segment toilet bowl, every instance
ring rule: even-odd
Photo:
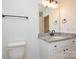
[[[26,42],[23,41],[23,42],[10,43],[8,43],[8,49],[9,55],[9,59],[24,59],[24,54]]]

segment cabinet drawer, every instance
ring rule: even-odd
[[[66,41],[68,41],[67,45],[68,44],[75,44],[76,43],[76,39],[71,39]]]
[[[51,49],[54,50],[67,49],[69,49],[76,50],[76,46],[75,41],[74,39],[70,39],[70,40],[61,41],[59,42],[51,43]]]
[[[53,43],[51,43],[52,50],[53,49],[57,49],[62,48],[63,49],[66,45],[68,41],[66,39],[65,41],[61,41]]]
[[[68,39],[65,45],[65,47],[76,47],[76,40],[74,39],[70,39],[69,41]]]

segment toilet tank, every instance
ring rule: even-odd
[[[26,42],[22,41],[24,42],[20,42],[8,43],[8,47],[9,55],[9,59],[23,59],[24,57],[25,48]]]

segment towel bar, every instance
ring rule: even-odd
[[[21,16],[11,15],[2,15],[2,17],[7,17],[5,16],[10,17],[15,17],[24,18],[28,19],[29,18],[25,16]]]

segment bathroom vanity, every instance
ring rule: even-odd
[[[40,45],[40,53],[39,51],[40,55],[40,59],[76,59],[76,42],[75,44],[76,38],[75,40],[76,36],[75,34],[63,33],[55,33],[55,35],[53,36],[51,36],[47,33],[43,33],[38,35],[40,43],[39,47]]]
[[[50,6],[49,8],[48,3],[46,7],[42,2],[44,1],[42,0],[39,2],[39,33],[42,33],[38,35],[39,41],[40,45],[39,43],[40,48],[40,52],[39,52],[40,54],[39,59],[76,59],[76,42],[75,44],[76,39],[76,35],[73,33],[77,33],[76,32],[75,26],[76,28],[75,22],[76,24],[75,20],[76,22],[75,15],[75,10],[74,12],[75,8],[75,0],[72,1],[68,0],[57,0],[58,2],[58,6],[54,8],[52,8],[53,6],[53,4],[51,8]],[[53,30],[58,33],[56,33],[54,34],[54,32],[51,35],[55,35],[53,36],[52,36],[51,37],[49,32],[51,32]],[[60,33],[61,32],[63,33]]]

